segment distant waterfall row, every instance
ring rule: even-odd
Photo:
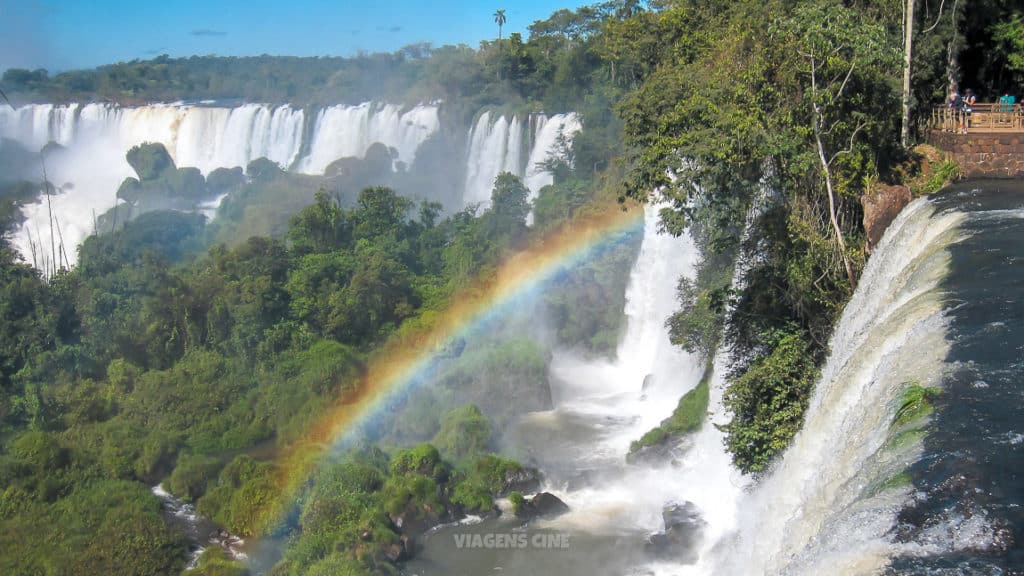
[[[219,167],[245,166],[254,159],[265,157],[285,167],[308,173],[321,173],[331,161],[348,156],[362,156],[373,143],[379,142],[398,150],[398,160],[411,163],[419,146],[440,127],[437,106],[418,106],[407,111],[395,105],[367,103],[357,106],[335,106],[321,109],[307,130],[305,111],[286,105],[275,107],[262,104],[247,104],[235,107],[171,104],[156,104],[139,107],[124,107],[106,104],[32,105],[14,110],[0,108],[0,137],[11,139],[32,150],[38,150],[51,141],[66,147],[103,145],[123,152],[141,142],[162,142],[179,166],[195,166],[205,173]]]

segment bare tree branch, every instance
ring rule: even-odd
[[[935,22],[932,26],[927,29],[923,30],[922,33],[926,33],[930,32],[936,28],[940,22],[942,17],[942,13],[944,5],[945,0],[941,0],[937,18]],[[953,12],[955,14],[956,7],[956,3],[954,3]]]
[[[829,167],[839,156],[852,153],[856,138],[860,131],[867,126],[867,121],[861,121],[850,136],[848,148],[836,152],[828,161]]]

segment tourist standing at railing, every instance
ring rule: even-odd
[[[948,101],[947,101],[953,121],[950,127],[954,131],[958,133],[966,133],[966,125],[964,121],[964,110],[965,104],[963,99],[959,93],[955,89],[951,89]]]
[[[976,102],[976,97],[972,89],[968,88],[965,93],[963,105],[964,119],[964,131],[966,134],[966,130],[971,124],[971,118]]]
[[[950,108],[955,110],[960,108],[962,105],[962,99],[959,93],[955,89],[951,89],[948,97],[947,103]]]
[[[1016,101],[1014,96],[1007,92],[999,98],[999,111],[1003,113],[1009,113],[1014,111]]]

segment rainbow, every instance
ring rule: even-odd
[[[389,398],[412,387],[431,365],[444,344],[465,335],[495,316],[519,299],[536,290],[558,273],[586,260],[599,247],[643,226],[643,210],[609,204],[594,207],[534,242],[529,248],[513,255],[493,274],[462,289],[453,298],[445,313],[406,322],[400,331],[371,357],[359,385],[344,395],[299,444],[290,448],[282,467],[285,506],[307,480],[316,465],[384,406]]]

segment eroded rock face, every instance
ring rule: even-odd
[[[874,187],[869,193],[860,198],[864,209],[864,226],[867,236],[867,247],[869,254],[881,239],[885,231],[896,217],[912,200],[912,196],[908,187],[900,185],[880,185]]]
[[[506,472],[503,479],[502,488],[498,495],[502,497],[506,496],[512,492],[529,493],[536,492],[540,487],[540,473],[536,468],[524,467],[517,470],[510,470]]]

